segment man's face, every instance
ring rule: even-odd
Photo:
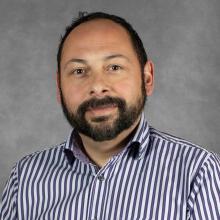
[[[133,48],[128,34],[125,29],[112,21],[103,19],[83,23],[72,31],[65,41],[62,53],[60,76],[58,82],[60,89],[60,97],[63,110],[66,117],[70,124],[79,132],[91,138],[96,141],[102,141],[114,139],[119,134],[130,127],[137,121],[144,106],[146,94],[144,81],[137,56]]]

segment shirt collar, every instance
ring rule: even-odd
[[[130,150],[130,155],[139,160],[139,159],[143,158],[143,156],[146,152],[148,148],[149,142],[150,137],[149,126],[145,118],[144,110],[141,114],[141,118],[137,129],[134,135],[129,142],[127,146]],[[76,151],[78,150],[73,150],[73,148],[76,144],[76,141],[74,141],[76,133],[77,132],[73,129],[69,135],[65,144],[64,148],[64,152],[71,166],[74,162],[75,158],[74,153],[78,152]]]
[[[146,152],[148,148],[150,137],[149,126],[146,120],[146,119],[145,115],[144,110],[141,115],[141,118],[137,129],[132,139],[131,140],[128,145],[131,149],[130,151],[132,152],[134,157],[137,159],[141,159]]]
[[[74,134],[74,128],[69,135],[66,142],[64,146],[64,152],[66,156],[68,161],[70,164],[71,165],[73,165],[75,159],[72,149],[72,142]]]

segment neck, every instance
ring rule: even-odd
[[[111,157],[119,153],[125,147],[134,131],[135,131],[138,124],[140,120],[140,116],[133,125],[129,128],[120,133],[117,137],[111,140],[107,141],[103,141],[101,142],[95,141],[89,137],[84,135],[85,134],[79,134],[82,140],[83,145],[84,149],[83,150],[86,155],[97,165],[102,168],[108,161]]]

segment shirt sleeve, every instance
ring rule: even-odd
[[[189,216],[188,216],[190,220],[220,220],[220,159],[218,155],[214,154],[210,154],[210,156],[205,160],[193,181],[191,188],[191,191],[188,202],[189,208]]]
[[[11,172],[11,174],[8,181],[7,182],[5,188],[3,192],[2,199],[0,206],[0,220],[17,220],[17,197],[18,185],[17,170],[17,166],[14,166],[14,167]]]

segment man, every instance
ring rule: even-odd
[[[137,34],[127,22],[121,18],[103,13],[92,13],[73,22],[66,30],[59,47],[57,58],[58,65],[57,78],[58,97],[66,117],[73,129],[66,142],[50,149],[32,154],[21,159],[12,170],[11,176],[4,190],[0,214],[1,220],[18,219],[24,220],[45,219],[53,219],[71,220],[75,219],[124,220],[144,219],[173,220],[189,219],[200,220],[220,220],[220,162],[218,156],[189,142],[158,131],[148,125],[145,119],[143,111],[146,97],[151,95],[154,87],[154,70],[153,63],[148,59],[141,41]]]

